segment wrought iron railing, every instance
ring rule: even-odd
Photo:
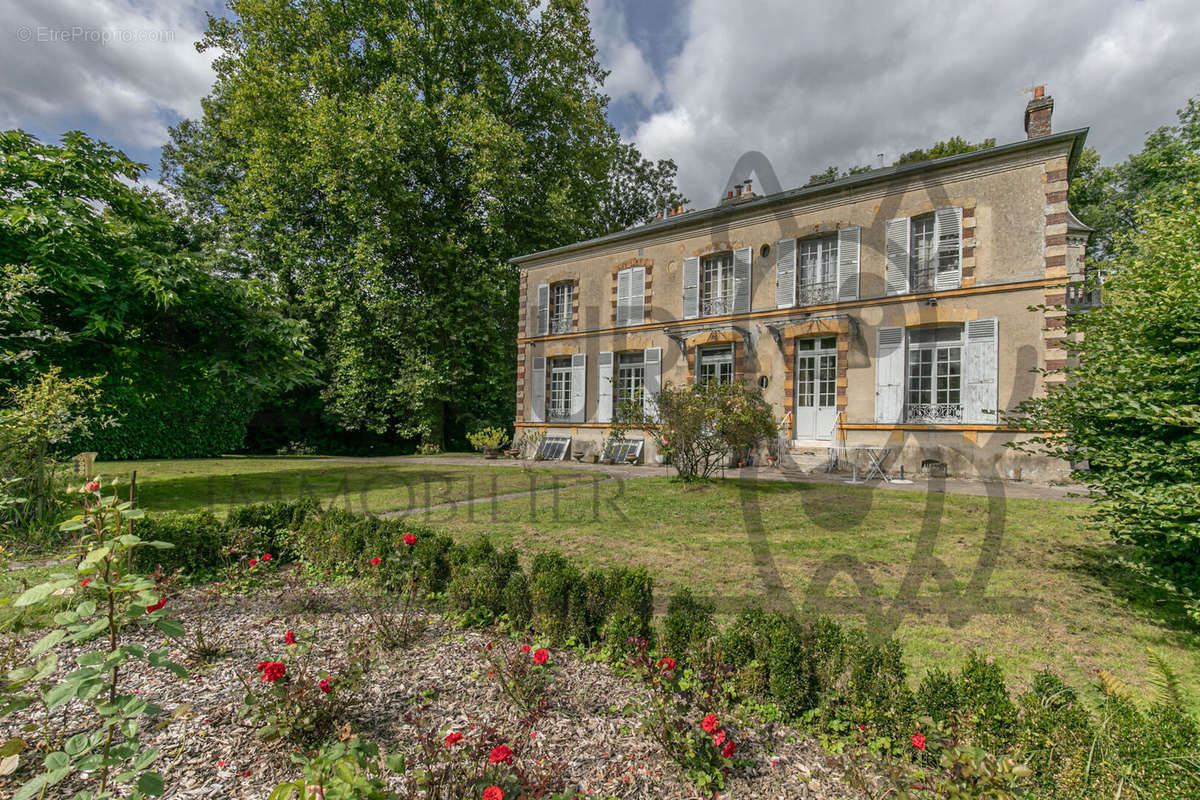
[[[1096,283],[1089,281],[1067,283],[1065,304],[1070,311],[1082,311],[1101,306],[1101,287]]]
[[[701,316],[721,316],[733,313],[733,307],[732,298],[728,298],[721,296],[716,296],[702,299],[701,306]]]
[[[812,305],[818,305],[836,302],[837,298],[837,287],[836,280],[816,283],[803,283],[798,286],[797,297],[797,305],[801,307]]]
[[[563,334],[571,332],[572,324],[572,318],[570,314],[564,314],[564,315],[552,317],[550,321],[550,334]]]
[[[962,421],[962,405],[949,403],[908,403],[906,407],[906,420],[911,423],[936,424],[957,423]]]

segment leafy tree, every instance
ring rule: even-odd
[[[989,138],[977,143],[971,143],[959,136],[954,136],[947,140],[938,142],[926,149],[916,149],[902,155],[893,164],[900,165],[967,153],[990,148],[996,146],[996,138]]]
[[[1073,344],[1074,363],[1066,369],[1067,384],[1022,406],[1018,423],[1033,431],[1050,432],[1037,437],[1034,444],[1055,456],[1088,465],[1077,475],[1093,487],[1099,519],[1130,554],[1131,564],[1150,581],[1174,592],[1188,605],[1190,614],[1200,622],[1200,395],[1200,223],[1200,158],[1193,157],[1180,165],[1182,174],[1195,176],[1168,194],[1153,193],[1142,200],[1130,230],[1116,237],[1113,259],[1118,266],[1106,281],[1103,307],[1071,318],[1070,330],[1083,336]]]
[[[227,452],[240,446],[247,418],[261,399],[311,378],[304,325],[285,316],[276,300],[262,285],[211,274],[186,248],[190,234],[177,224],[161,196],[132,186],[145,168],[107,145],[74,131],[64,135],[61,146],[44,144],[19,130],[0,133],[0,261],[4,294],[14,300],[0,315],[4,357],[0,362],[0,386],[20,386],[56,366],[66,378],[104,376],[99,385],[101,417],[117,417],[118,427],[89,426],[74,437],[70,446],[96,450],[109,458],[199,455]]]
[[[501,0],[491,3],[427,2],[233,0],[233,18],[212,18],[200,48],[216,50],[217,82],[204,104],[204,118],[177,125],[163,155],[163,175],[217,250],[247,254],[247,273],[270,280],[312,324],[323,365],[322,409],[345,429],[393,437],[416,437],[440,445],[482,424],[507,424],[513,413],[518,274],[509,258],[643,222],[665,203],[678,202],[672,162],[650,162],[620,140],[605,118],[604,73],[596,62],[586,6],[579,0]]]

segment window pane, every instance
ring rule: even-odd
[[[935,268],[936,246],[934,239],[934,216],[930,214],[919,217],[914,217],[911,221],[910,266],[910,280],[914,291],[926,291],[932,289]]]

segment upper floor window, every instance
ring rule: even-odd
[[[572,370],[570,357],[549,359],[549,386],[548,421],[555,422],[570,421],[572,417],[571,410],[572,388]]]
[[[697,354],[697,382],[714,381],[718,383],[732,383],[734,379],[734,349],[732,344],[700,347]]]
[[[573,326],[573,281],[562,281],[550,285],[550,334],[556,334],[569,333]]]
[[[838,235],[797,241],[797,306],[803,306],[836,302],[838,295]]]
[[[886,291],[888,295],[954,289],[961,285],[962,227],[962,209],[957,207],[944,207],[930,213],[908,218],[888,219],[886,227]]]
[[[618,354],[617,359],[616,402],[618,410],[624,408],[628,404],[640,405],[643,401],[645,382],[645,361],[644,352],[640,350]]]
[[[933,328],[917,328],[908,330],[908,344],[905,418],[908,422],[937,424],[962,422],[963,416],[962,393],[963,355],[963,326],[945,326]]]
[[[701,316],[723,315],[733,313],[734,277],[733,252],[726,251],[701,258],[700,295]]]

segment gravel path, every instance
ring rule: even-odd
[[[143,724],[144,742],[164,748],[158,767],[166,776],[167,798],[265,798],[277,783],[298,776],[286,745],[261,743],[235,716],[245,691],[239,677],[254,677],[257,662],[284,654],[283,632],[293,627],[302,641],[316,642],[312,655],[326,666],[335,667],[360,645],[364,626],[347,608],[347,592],[330,588],[308,596],[305,612],[298,609],[294,598],[268,591],[213,600],[213,595],[193,588],[171,598],[169,607],[190,632],[201,617],[216,629],[211,638],[227,651],[210,665],[190,664],[191,676],[184,682],[139,663],[123,676],[123,686],[164,707],[162,729]],[[639,730],[638,705],[641,687],[616,675],[606,666],[560,651],[551,651],[556,677],[548,692],[547,713],[536,722],[518,757],[531,767],[558,771],[567,785],[577,787],[584,796],[631,798],[688,798],[697,796],[657,745]],[[362,686],[343,711],[354,732],[390,751],[412,752],[415,730],[402,715],[427,703],[424,717],[443,732],[462,730],[469,740],[477,729],[514,730],[518,713],[487,674],[488,666],[479,649],[490,639],[480,632],[460,630],[435,617],[418,642],[407,648],[389,652],[374,662]],[[739,755],[752,763],[732,773],[724,798],[840,798],[854,796],[840,782],[820,748],[796,731],[779,725],[739,733]],[[89,711],[75,702],[55,712],[55,724],[69,735],[87,729]],[[44,722],[41,711],[32,707],[4,720],[7,735],[18,732],[27,724]],[[59,646],[60,676],[73,668],[80,649]],[[162,636],[141,628],[133,638],[146,646],[163,646]],[[0,777],[0,797],[10,795],[17,783]],[[49,797],[67,797],[76,788],[63,783]],[[397,788],[417,798],[421,795],[401,781]],[[35,634],[23,637],[25,645],[39,637]],[[173,650],[176,659],[186,661],[186,655]],[[23,764],[21,781],[30,777]]]

